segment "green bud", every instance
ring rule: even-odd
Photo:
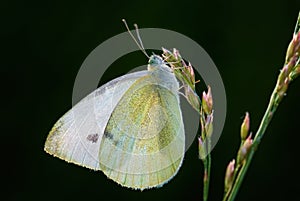
[[[253,142],[253,140],[251,138],[252,136],[251,133],[241,146],[238,152],[237,159],[237,164],[240,165],[245,161],[251,149]]]
[[[187,86],[183,88],[185,89],[185,95],[187,99],[190,104],[196,111],[200,112],[200,100],[197,94],[188,86]]]
[[[296,66],[295,67],[292,72],[291,72],[289,76],[291,80],[293,80],[297,77],[299,76],[300,72],[300,64],[299,64]]]
[[[290,43],[287,50],[286,57],[286,63],[289,62],[290,58],[292,57],[294,53],[294,49],[295,45],[294,38],[293,39]]]
[[[277,90],[278,95],[278,99],[275,101],[280,102],[281,100],[284,96],[285,95],[288,88],[289,82],[290,82],[290,78],[288,76],[284,81],[284,82],[281,87]]]
[[[200,136],[198,139],[198,154],[200,159],[203,160],[206,158],[206,151],[205,146]]]
[[[300,32],[293,34],[293,38],[290,43],[287,50],[286,57],[286,63],[288,63],[291,59],[291,58],[295,56],[295,55],[300,53]]]
[[[240,132],[241,136],[241,140],[243,141],[247,138],[250,126],[250,119],[249,114],[250,113],[246,112],[246,115],[241,126],[241,130]]]
[[[212,134],[213,130],[213,111],[212,113],[206,116],[205,125],[206,132],[206,136],[210,138]]]
[[[229,191],[231,189],[233,182],[234,176],[235,164],[235,160],[233,159],[228,165],[226,170],[225,177],[225,192]]]
[[[205,114],[210,114],[212,113],[213,101],[211,91],[211,89],[208,85],[208,91],[206,94],[205,90],[202,95],[202,107],[204,111]]]

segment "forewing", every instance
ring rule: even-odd
[[[58,120],[48,135],[44,148],[46,152],[67,161],[86,167],[97,170],[100,170],[99,161],[99,149],[102,137],[106,126],[111,114],[119,101],[125,93],[135,81],[144,76],[148,75],[149,71],[141,71],[134,73],[125,75],[111,81],[92,92],[78,103],[62,117]]]

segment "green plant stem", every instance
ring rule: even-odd
[[[248,156],[240,169],[233,186],[228,196],[228,199],[224,199],[228,201],[233,201],[235,198],[237,194],[243,180],[250,164],[253,158],[255,152],[263,136],[279,104],[277,90],[278,86],[277,84],[271,96],[269,104],[263,117],[260,125],[258,130],[257,131],[254,139],[253,142],[252,148]]]
[[[203,185],[203,201],[207,201],[209,193],[209,186],[210,178],[211,162],[211,154],[209,153],[206,157],[204,161],[203,160],[204,168]],[[210,145],[211,143],[209,139],[208,138],[207,150],[210,150]]]
[[[300,32],[299,34],[300,26],[300,12],[299,12],[293,38],[288,47],[286,56],[286,60],[284,66],[280,72],[277,81],[275,88],[271,95],[269,103],[265,113],[262,119],[259,127],[252,142],[252,145],[249,151],[247,158],[243,162],[243,163],[235,168],[234,178],[234,182],[231,188],[226,192],[224,196],[223,201],[233,201],[237,194],[242,182],[258,147],[272,118],[285,94],[289,84],[292,80],[300,74],[299,67],[300,41],[299,42]]]

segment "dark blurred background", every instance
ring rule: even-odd
[[[2,189],[7,200],[114,200],[118,198],[124,200],[202,200],[202,163],[197,157],[197,142],[191,147],[187,153],[182,167],[177,176],[161,188],[140,192],[123,188],[107,178],[100,172],[95,172],[63,161],[46,154],[43,150],[44,142],[49,131],[58,118],[71,108],[71,100],[73,85],[78,69],[91,51],[108,38],[125,31],[121,19],[126,18],[129,23],[138,23],[141,28],[148,27],[169,29],[184,34],[199,43],[209,54],[218,68],[224,83],[227,95],[227,116],[223,133],[212,154],[212,172],[210,190],[210,200],[222,200],[225,169],[228,163],[235,155],[239,145],[239,129],[245,112],[249,110],[251,118],[251,130],[256,131],[265,110],[279,71],[283,64],[287,45],[291,39],[300,6],[300,2],[296,0],[277,0],[267,1],[255,0],[245,3],[237,0],[227,1],[156,1],[26,1],[16,0],[3,3],[1,11],[2,59],[1,72],[3,109],[2,154],[2,164],[3,169]],[[300,80],[296,80],[290,87],[286,96],[269,127],[250,167],[236,200],[297,200],[299,193],[299,141],[299,98]],[[148,61],[138,52],[115,62],[113,70],[104,75],[107,81],[123,74],[132,66],[144,64]]]

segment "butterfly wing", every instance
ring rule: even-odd
[[[157,76],[146,76],[139,79],[130,87],[119,101],[111,115],[104,132],[103,138],[100,144],[99,156],[100,162],[100,168],[107,176],[123,186],[140,189],[149,188],[162,185],[172,178],[177,172],[181,165],[183,159],[185,142],[183,121],[179,104],[178,89],[178,83],[173,75],[171,77],[163,76],[160,72],[159,76],[164,80],[159,80]]]
[[[99,158],[99,148],[104,131],[110,116],[119,101],[124,94],[136,80],[150,73],[147,71],[141,71],[134,73],[125,75],[111,81],[92,92],[78,103],[62,117],[58,120],[50,132],[47,138],[44,149],[50,154],[72,163],[93,169],[98,170],[100,169]]]

